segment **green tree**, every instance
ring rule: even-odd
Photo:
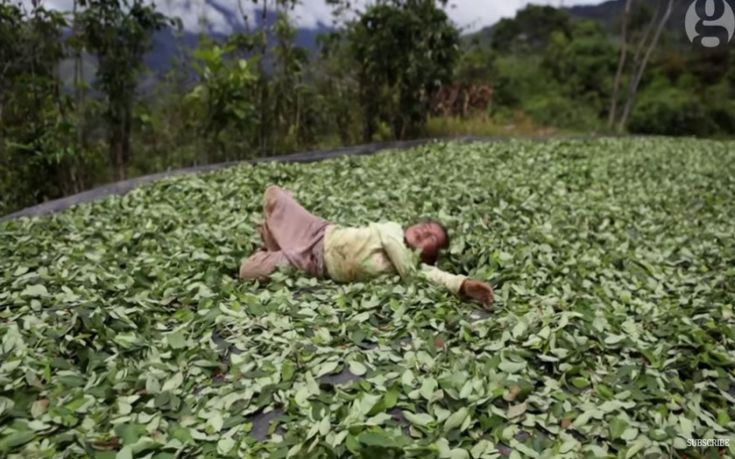
[[[241,0],[237,1],[248,34],[240,34],[236,39],[239,44],[243,45],[243,51],[253,54],[253,62],[256,69],[258,98],[258,148],[261,155],[274,154],[274,136],[276,132],[273,111],[273,91],[272,78],[270,72],[274,58],[271,44],[277,39],[274,35],[283,32],[283,26],[278,33],[279,22],[271,19],[274,14],[277,18],[279,13],[291,10],[298,4],[298,0],[250,0],[256,9],[255,28],[251,28],[250,19],[246,14]]]
[[[564,11],[550,6],[529,5],[518,12],[514,18],[502,18],[492,30],[491,46],[495,51],[505,53],[540,52],[548,45],[553,34],[560,33],[569,39],[572,31],[572,23],[568,14]]]
[[[421,132],[426,122],[430,95],[442,84],[451,80],[459,49],[459,33],[435,0],[393,0],[370,6],[361,17],[350,25],[348,34],[351,51],[357,66],[360,91],[359,99],[364,115],[363,139],[370,142],[382,121],[390,126],[393,134],[397,139],[414,136]]]
[[[353,59],[350,44],[346,33],[332,32],[319,37],[320,53],[307,68],[307,78],[312,81],[316,95],[314,98],[322,115],[321,123],[326,143],[331,146],[346,145],[357,143],[362,137],[361,122],[361,111],[358,97],[359,89],[357,66]]]
[[[255,146],[247,141],[255,137],[258,123],[256,82],[257,77],[247,60],[235,57],[236,46],[231,42],[222,46],[204,38],[194,53],[195,61],[195,68],[199,76],[199,82],[187,96],[191,110],[190,120],[202,137],[207,140],[203,150],[205,164],[217,160],[231,160],[242,156],[239,151],[245,148]]]
[[[664,7],[660,3],[657,10],[651,18],[637,45],[635,55],[633,59],[631,72],[629,80],[625,103],[623,107],[617,127],[618,131],[622,131],[627,127],[629,118],[635,106],[639,87],[645,73],[648,63],[657,47],[663,31],[672,13],[674,4],[674,0],[667,0]]]
[[[616,68],[617,58],[616,51],[601,25],[593,21],[582,21],[575,24],[570,37],[560,32],[555,32],[545,53],[543,64],[560,84],[565,96],[583,103],[592,108],[601,115],[606,111],[613,84],[613,76]]]
[[[490,48],[479,43],[474,43],[464,49],[459,58],[455,71],[455,80],[467,83],[487,83],[492,81],[497,75],[497,70],[495,66],[495,61],[497,57],[497,53]]]
[[[78,153],[74,132],[74,113],[72,100],[62,92],[58,65],[67,54],[60,36],[67,23],[63,15],[35,4],[29,13],[17,4],[1,3],[0,8],[0,116],[0,210],[8,211],[78,190],[80,184],[73,173],[73,165]]]
[[[306,143],[309,130],[308,118],[304,119],[305,111],[304,105],[306,94],[306,86],[304,80],[304,70],[309,58],[306,50],[294,45],[296,31],[290,21],[286,11],[278,12],[275,28],[276,43],[273,54],[274,59],[273,80],[272,85],[273,91],[273,111],[274,127],[277,132],[282,133],[279,140],[280,146],[279,150],[295,150],[299,144]]]
[[[132,155],[131,138],[134,105],[138,80],[143,68],[143,56],[151,49],[153,33],[172,23],[163,14],[157,11],[155,3],[148,3],[143,0],[80,0],[80,6],[85,8],[78,13],[81,29],[88,50],[96,55],[98,63],[95,85],[104,95],[106,104],[104,115],[107,122],[109,153],[115,175],[119,180],[126,179]]]

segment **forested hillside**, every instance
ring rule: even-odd
[[[238,7],[231,11],[234,23],[245,24],[230,35],[207,34],[193,35],[144,0],[76,0],[72,11],[52,11],[38,1],[33,9],[22,8],[16,0],[0,0],[0,197],[0,214],[119,179],[180,167],[374,141],[460,134],[517,135],[623,132],[653,134],[728,137],[735,133],[735,57],[732,46],[709,50],[683,42],[681,2],[620,0],[595,6],[560,9],[531,5],[486,31],[464,37],[447,15],[445,2],[432,0],[389,0],[355,13],[349,21],[340,13],[354,8],[347,1],[331,0],[337,20],[335,29],[298,30],[291,19],[297,0],[253,2],[258,12],[254,17],[238,18]]]

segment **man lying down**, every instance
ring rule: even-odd
[[[373,223],[363,227],[346,227],[327,221],[308,212],[293,197],[291,192],[276,186],[270,186],[265,190],[264,203],[264,221],[259,228],[264,246],[242,262],[240,269],[240,279],[264,280],[280,267],[290,265],[318,278],[330,278],[338,282],[366,281],[388,273],[398,273],[404,280],[418,274],[462,297],[489,306],[494,302],[494,292],[489,284],[463,276],[446,273],[433,266],[441,250],[449,247],[449,239],[446,229],[437,221],[425,221],[404,229],[395,222]]]

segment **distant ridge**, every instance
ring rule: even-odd
[[[580,5],[561,8],[568,12],[573,19],[579,20],[584,19],[597,21],[614,34],[617,35],[619,30],[619,19],[622,15],[625,7],[626,0],[609,0],[596,5]],[[684,42],[687,40],[685,35],[684,26],[684,19],[691,2],[684,0],[675,0],[671,16],[667,24],[667,30],[674,32],[674,36],[677,41]],[[474,38],[481,42],[489,42],[492,36],[492,32],[495,25],[491,25],[467,37],[469,39]],[[638,5],[642,3],[656,4],[649,0],[637,0]],[[735,11],[735,0],[725,0],[732,7]]]
[[[187,59],[198,45],[202,33],[184,30],[180,32],[167,28],[155,34],[153,40],[153,49],[145,57],[145,64],[149,71],[147,75],[143,77],[142,89],[149,87],[163,76],[172,66],[176,59]],[[320,24],[315,28],[296,28],[294,45],[314,52],[318,50],[318,35],[332,32],[334,28]],[[239,19],[239,12],[230,10],[218,3],[207,0],[207,4],[228,18],[228,24],[235,33],[245,32],[245,28]],[[96,68],[96,61],[92,55],[83,57],[85,79],[89,82],[93,81]],[[69,59],[61,64],[61,76],[68,85],[72,82],[74,69],[73,62]],[[212,39],[219,42],[224,42],[230,35],[211,30],[204,33]],[[251,19],[255,23],[252,27],[256,30],[263,21],[259,15],[254,15]],[[271,25],[276,21],[276,14],[272,12],[267,15],[265,22]],[[70,36],[70,31],[66,31],[65,37]]]

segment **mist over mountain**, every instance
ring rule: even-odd
[[[211,25],[200,31],[194,31],[186,27],[179,31],[173,28],[167,28],[154,34],[152,50],[145,56],[144,62],[149,72],[144,77],[141,85],[144,90],[162,77],[172,66],[177,59],[186,63],[191,59],[191,53],[196,49],[203,34],[216,42],[225,42],[230,35],[247,31],[239,11],[227,7],[212,0],[207,0],[207,5],[215,10],[221,18],[226,18],[226,24],[218,24],[218,28]],[[334,31],[332,27],[317,22],[315,27],[295,27],[294,45],[315,52],[318,48],[317,36]],[[265,20],[260,13],[249,16],[250,30],[257,30],[263,25],[270,26],[275,23],[277,16],[275,12],[271,11],[266,14]],[[96,68],[96,60],[93,56],[85,55],[83,61],[85,79],[89,82],[93,81]],[[72,59],[68,59],[62,63],[60,71],[63,79],[69,83],[73,80],[74,67]],[[269,46],[273,45],[272,41]]]
[[[184,28],[180,33],[170,28],[158,32],[154,37],[153,50],[146,57],[145,61],[147,66],[157,73],[166,72],[175,57],[185,58],[191,51],[197,47],[202,33],[206,33],[209,38],[223,43],[232,33],[242,33],[247,31],[240,12],[236,8],[232,8],[212,0],[206,0],[207,6],[217,12],[220,19],[219,27],[208,27],[208,31],[196,32],[192,31],[188,28]],[[320,34],[331,32],[333,28],[318,22],[315,27],[296,27],[294,46],[313,51],[318,49],[317,38]],[[273,11],[268,11],[264,18],[260,11],[254,11],[249,14],[248,20],[251,31],[274,25],[278,15]],[[220,23],[224,19],[226,24]],[[230,32],[222,32],[226,29]],[[270,47],[274,43],[269,43]]]

